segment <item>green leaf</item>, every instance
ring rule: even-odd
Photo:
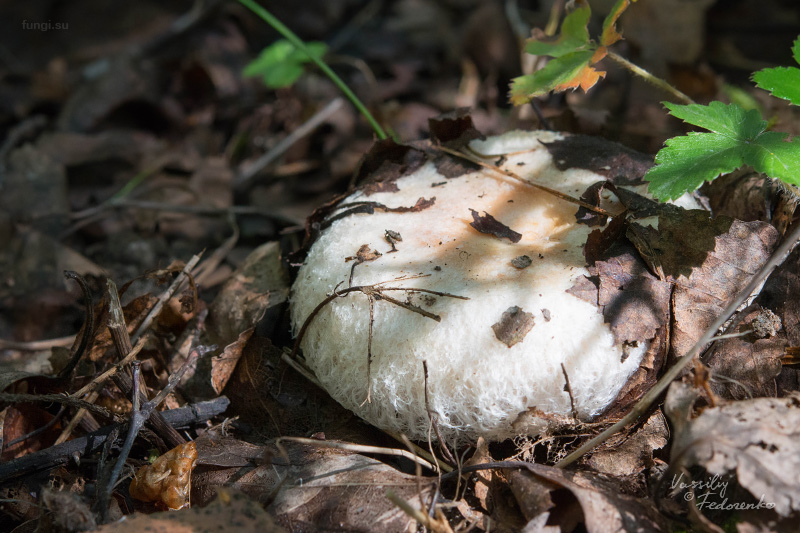
[[[765,132],[766,123],[756,111],[746,111],[734,104],[728,105],[713,101],[708,107],[695,104],[687,106],[665,103],[673,115],[695,125],[709,129],[713,133],[692,133],[667,140],[666,145],[656,156],[656,164],[643,178],[650,183],[648,189],[659,200],[674,199],[699,187],[705,181],[709,181],[724,173],[730,172],[744,165],[750,165],[757,171],[793,184],[800,184],[800,139],[794,139],[790,142],[785,142],[786,134],[777,132]]]
[[[800,105],[800,69],[792,67],[779,67],[764,69],[754,73],[752,77],[758,87],[767,90],[774,96],[788,100],[795,105]]]
[[[766,129],[767,124],[758,112],[753,110],[747,111],[734,104],[727,104],[717,101],[713,101],[707,106],[698,104],[684,105],[663,102],[672,115],[688,123],[722,135],[745,138],[754,138]]]
[[[548,42],[531,39],[527,42],[525,52],[535,55],[548,55],[554,57],[560,57],[565,55],[582,49],[590,44],[589,33],[587,27],[588,22],[591,15],[591,11],[588,5],[578,8],[567,15],[564,20],[561,27],[561,32],[557,40]]]
[[[589,65],[594,54],[594,50],[582,50],[567,54],[552,60],[540,70],[532,74],[515,78],[512,82],[510,98],[513,105],[521,105],[527,102],[532,98],[546,94],[562,86],[570,85],[571,81],[580,76],[584,69],[589,69],[593,71]]]
[[[243,73],[245,77],[261,76],[267,86],[271,88],[279,88],[288,86],[294,83],[303,73],[303,64],[310,62],[312,58],[303,51],[296,48],[286,40],[281,39],[264,48],[259,56],[244,68]],[[327,47],[325,43],[319,42],[308,42],[307,46],[312,55],[320,57],[326,53]]]
[[[769,68],[753,73],[752,78],[758,87],[767,90],[774,96],[788,100],[794,105],[800,105],[800,69],[793,67],[780,67],[776,68]],[[792,49],[794,60],[800,65],[800,37],[794,41]]]
[[[287,87],[293,84],[304,73],[304,69],[301,64],[288,62],[283,62],[274,65],[263,74],[262,79],[266,86],[273,89]]]
[[[600,44],[603,46],[609,46],[622,39],[622,36],[617,29],[616,25],[620,17],[629,6],[638,0],[618,0],[611,9],[609,13],[604,20],[603,27],[600,39]]]

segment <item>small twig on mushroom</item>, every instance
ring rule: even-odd
[[[383,287],[382,284],[394,281],[402,281],[428,276],[415,276],[395,279],[364,286],[351,286],[341,290],[336,289],[314,308],[303,323],[299,331],[293,348],[289,357],[294,359],[299,349],[300,344],[309,326],[323,308],[336,299],[354,292],[360,292],[368,297],[370,315],[369,320],[368,345],[367,347],[368,357],[367,373],[368,387],[367,396],[364,403],[369,402],[371,389],[370,370],[372,358],[372,340],[374,309],[374,300],[383,300],[436,321],[441,321],[441,317],[412,304],[398,300],[383,293],[387,291],[404,291],[408,293],[423,293],[465,300],[470,299],[466,297],[443,292],[420,288],[402,287]]]
[[[800,223],[781,245],[742,291],[732,299],[720,314],[709,326],[690,350],[679,359],[639,401],[629,413],[617,422],[599,434],[582,445],[556,464],[559,467],[565,467],[596,447],[629,424],[635,421],[646,412],[649,408],[666,390],[672,381],[678,377],[682,372],[715,336],[717,332],[737,310],[761,285],[775,268],[782,264],[800,240]]]
[[[456,465],[457,462],[450,451],[447,447],[438,426],[436,412],[431,409],[429,401],[428,388],[428,374],[427,361],[423,359],[424,383],[424,395],[425,407],[428,414],[431,425],[436,434],[440,447],[440,449],[445,457],[452,465]]]
[[[578,422],[578,414],[575,406],[574,395],[570,384],[569,377],[565,365],[561,362],[561,367],[565,380],[565,390],[568,394],[570,399],[571,408],[571,412],[574,420]]]
[[[573,197],[554,189],[544,186],[523,178],[515,173],[495,166],[462,152],[439,145],[436,148],[446,153],[469,161],[480,166],[516,180],[527,185],[543,191],[565,201],[581,206],[589,210],[611,218],[617,216],[622,213],[613,214],[607,211],[582,200]]]

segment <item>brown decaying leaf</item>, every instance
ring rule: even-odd
[[[590,532],[621,531],[669,531],[666,521],[658,512],[653,502],[622,494],[618,488],[598,475],[585,472],[574,473],[558,468],[535,464],[526,470],[510,471],[509,476],[511,488],[528,523],[525,531],[547,531],[546,526],[557,526],[559,531],[572,531],[581,526]]]
[[[401,473],[381,462],[364,456],[332,449],[282,442],[281,446],[289,456],[284,456],[277,448],[269,447],[258,463],[265,463],[246,470],[239,466],[219,469],[209,469],[193,476],[196,485],[203,487],[204,494],[193,495],[198,501],[207,500],[213,485],[225,485],[244,492],[256,501],[268,503],[267,512],[276,517],[281,524],[308,532],[337,531],[360,531],[405,532],[416,523],[392,504],[385,496],[386,489],[391,488],[398,496],[418,508],[421,500],[429,501],[432,489],[432,481]]]
[[[709,384],[713,393],[724,398],[739,400],[754,397],[773,396],[777,394],[775,379],[782,371],[781,359],[786,343],[785,334],[777,335],[778,331],[766,336],[756,334],[753,330],[758,328],[759,318],[769,313],[768,318],[773,317],[772,312],[754,304],[741,313],[740,323],[726,333],[742,334],[743,336],[723,339],[716,342],[703,359],[710,369],[714,378]]]
[[[35,404],[19,404],[7,407],[0,412],[0,430],[2,434],[3,449],[1,458],[4,462],[52,446],[61,430],[61,425],[57,424],[46,431],[10,446],[9,443],[40,428],[45,427],[54,416]]]
[[[446,113],[434,118],[429,119],[429,126],[431,137],[436,143],[455,150],[459,150],[467,146],[470,141],[477,139],[484,140],[485,136],[476,129],[473,124],[472,118],[467,108],[460,108],[448,113]]]
[[[674,428],[671,465],[673,469],[698,465],[704,467],[709,474],[721,476],[734,472],[739,485],[748,490],[756,501],[760,500],[784,518],[800,512],[800,403],[800,396],[794,394],[786,398],[760,398],[739,401],[719,407],[707,408],[693,419],[692,408],[700,392],[693,387],[676,381],[670,387],[665,403],[665,410]],[[709,497],[722,501],[724,495],[709,487],[713,493]]]
[[[469,225],[481,233],[492,235],[500,239],[505,238],[514,243],[518,243],[521,239],[522,235],[503,224],[497,220],[491,215],[485,212],[484,215],[479,215],[477,211],[470,209],[473,220]]]
[[[217,497],[205,507],[195,507],[177,512],[167,512],[148,514],[133,514],[120,521],[105,525],[96,531],[104,533],[140,533],[144,531],[152,533],[174,533],[180,531],[233,531],[245,533],[281,533],[285,531],[266,513],[261,505],[239,492],[226,488],[216,487]]]
[[[252,335],[255,328],[251,327],[241,333],[236,341],[226,346],[220,354],[212,357],[211,362],[211,381],[212,387],[217,394],[221,394],[228,382],[239,360],[242,356],[244,347]]]
[[[516,344],[522,341],[529,331],[533,328],[534,324],[533,314],[523,311],[519,306],[511,306],[502,315],[499,321],[492,326],[496,338],[505,344],[510,348]]]
[[[635,185],[643,183],[642,176],[653,164],[652,156],[647,155],[606,139],[584,135],[570,135],[563,139],[544,144],[552,156],[554,166],[562,171],[572,168],[581,168],[590,170],[604,176],[612,183],[618,185]]]
[[[610,476],[623,477],[635,476],[653,464],[653,452],[666,446],[668,442],[669,432],[664,415],[659,411],[655,411],[646,422],[631,435],[620,435],[615,439],[608,442],[602,447],[594,451],[587,461],[588,465],[597,471]]]
[[[394,181],[406,173],[415,170],[419,162],[409,161],[409,157],[413,151],[410,146],[398,143],[391,139],[377,140],[367,153],[362,157],[355,174],[355,182],[359,184],[366,184],[365,194],[368,196],[373,193],[386,190],[391,192]]]
[[[790,347],[800,346],[800,330],[797,326],[800,322],[800,302],[797,296],[800,292],[800,248],[796,248],[768,279],[755,302],[763,308],[771,310],[782,320],[783,328],[772,340],[777,344]],[[783,395],[790,391],[800,390],[800,368],[784,366],[781,373],[777,378],[778,392]],[[763,339],[762,343],[770,339]]]
[[[653,272],[663,275],[663,281],[675,284],[673,311],[674,320],[671,345],[672,355],[679,356],[687,352],[732,297],[740,292],[768,258],[778,239],[778,232],[771,226],[762,222],[743,222],[722,216],[711,218],[706,211],[692,210],[664,209],[659,215],[658,230],[634,223],[630,225],[627,234]]]
[[[252,328],[264,315],[267,309],[280,305],[288,298],[288,275],[282,262],[280,248],[277,242],[271,242],[258,247],[247,257],[239,268],[224,285],[222,289],[210,306],[207,324],[209,343],[216,344],[223,348],[238,340],[244,332]]]
[[[160,503],[170,509],[181,509],[190,506],[191,474],[196,465],[197,453],[195,443],[191,441],[180,445],[157,458],[154,463],[141,467],[135,474],[129,489],[131,497],[143,501]]]

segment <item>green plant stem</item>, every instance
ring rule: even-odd
[[[263,7],[253,0],[239,0],[239,2],[261,18],[277,31],[288,41],[298,49],[306,53],[322,72],[326,74],[331,80],[353,104],[369,123],[376,133],[379,139],[386,139],[387,135],[366,107],[361,101],[328,65],[322,59],[311,53],[304,42],[279,20]]]
[[[615,53],[609,50],[607,56],[644,80],[669,93],[684,104],[694,104],[695,102],[688,96],[664,80],[655,76],[647,71]]]

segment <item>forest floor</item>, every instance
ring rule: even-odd
[[[553,465],[609,423],[568,427],[547,435],[444,451],[433,445],[399,441],[358,419],[286,362],[293,343],[288,310],[291,283],[313,211],[351,188],[376,137],[370,126],[324,74],[311,66],[289,87],[271,89],[242,70],[280,36],[238,2],[149,0],[131,3],[0,1],[0,500],[0,529],[11,531],[157,530],[326,531],[531,531],[690,530],[746,532],[792,530],[800,517],[800,380],[797,369],[800,340],[800,256],[796,251],[766,284],[763,293],[731,329],[776,316],[777,330],[720,344],[667,397],[669,420],[661,402],[636,424],[566,470]],[[509,81],[536,66],[521,53],[522,39],[547,25],[555,1],[403,0],[308,0],[263,4],[304,40],[327,43],[326,61],[358,95],[397,144],[429,138],[429,119],[466,107],[476,129],[488,137],[512,130],[546,129],[602,137],[652,157],[668,138],[686,133],[686,125],[664,112],[665,94],[605,61],[606,76],[593,90],[554,94],[517,108],[508,103]],[[793,64],[791,46],[800,33],[800,8],[795,0],[639,0],[622,19],[625,39],[614,50],[669,81],[697,102],[744,100],[758,107],[776,130],[800,135],[798,110],[754,87],[749,76],[758,69]],[[775,216],[776,188],[761,176],[744,172],[700,192],[714,213],[777,226],[775,242],[795,220],[794,211]],[[132,474],[155,456],[165,457],[148,473],[131,488]],[[611,2],[589,2],[598,11],[589,28],[595,35]],[[445,464],[435,473],[414,460],[432,452]],[[147,396],[131,415],[135,383]],[[165,399],[147,423],[154,396],[163,390]],[[461,476],[446,473],[467,466],[473,470]]]

